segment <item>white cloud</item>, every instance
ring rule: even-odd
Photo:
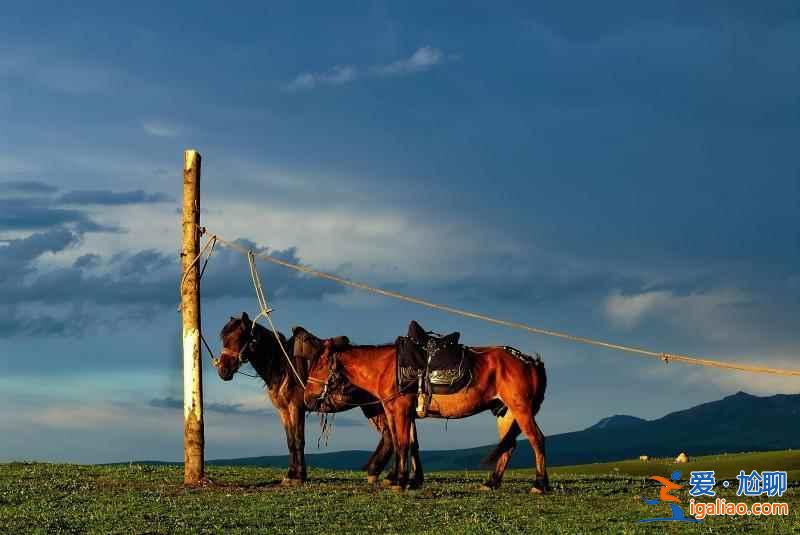
[[[174,137],[179,133],[179,129],[175,126],[159,120],[147,120],[142,123],[142,127],[145,131],[147,133],[153,136],[160,137]]]
[[[640,373],[645,379],[654,379],[665,384],[674,384],[678,382],[684,382],[695,388],[709,391],[713,399],[718,391],[726,395],[741,391],[756,395],[769,396],[777,394],[800,394],[800,378],[796,377],[735,371],[673,363],[648,366],[642,369]],[[760,354],[732,354],[723,356],[725,360],[753,365],[762,365],[768,367],[787,369],[799,369],[797,360],[786,356],[800,353],[800,347],[792,348],[787,351],[762,347]],[[717,357],[714,355],[701,355],[705,357]]]
[[[683,295],[676,295],[670,291],[651,291],[635,294],[625,295],[618,292],[608,296],[604,303],[604,314],[612,325],[627,329],[633,328],[649,317],[662,316],[672,323],[695,329],[702,326],[711,337],[720,338],[726,337],[730,326],[726,326],[719,313],[725,308],[746,301],[746,296],[736,290],[717,290],[712,292]]]
[[[31,419],[33,423],[57,428],[78,430],[82,429],[103,427],[117,423],[126,416],[125,411],[110,405],[104,406],[93,406],[49,407],[31,415]]]
[[[386,64],[375,65],[363,71],[352,65],[338,65],[327,71],[318,73],[308,72],[301,73],[286,85],[285,89],[290,92],[308,91],[322,85],[342,85],[353,81],[363,76],[402,76],[426,71],[444,62],[446,58],[442,50],[429,46],[425,46],[418,49],[409,57]]]
[[[356,67],[349,65],[339,65],[334,67],[327,72],[317,73],[306,72],[299,75],[286,86],[286,90],[290,92],[309,90],[321,85],[341,85],[357,79],[358,73]]]
[[[391,63],[386,65],[376,67],[376,72],[383,75],[402,75],[415,73],[425,71],[430,69],[444,61],[444,55],[441,50],[428,46],[420,47],[412,56]]]

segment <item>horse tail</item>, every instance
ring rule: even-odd
[[[496,463],[500,456],[514,448],[516,445],[516,440],[521,432],[521,429],[515,420],[493,451],[488,454],[481,462],[482,464],[489,465]]]
[[[534,414],[536,414],[544,400],[547,383],[547,375],[543,361],[539,359],[535,362],[534,366],[536,377],[537,388],[535,394],[534,393],[533,408]]]

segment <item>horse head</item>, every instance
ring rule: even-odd
[[[251,321],[247,314],[243,312],[241,318],[231,317],[220,333],[222,348],[220,355],[213,361],[219,376],[223,381],[230,381],[243,363],[248,362],[255,354],[256,348],[260,340],[261,334],[255,323]]]
[[[320,346],[314,357],[310,360],[306,385],[304,393],[304,403],[310,410],[315,411],[321,410],[330,404],[329,396],[336,385],[337,377],[333,352],[336,345],[334,339],[318,340]]]

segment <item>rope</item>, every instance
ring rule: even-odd
[[[286,350],[278,332],[271,318],[271,313],[273,310],[269,306],[263,290],[259,273],[255,261],[255,256],[252,250],[248,250],[246,254],[247,255],[250,272],[260,310],[258,314],[253,320],[253,328],[255,328],[256,321],[263,316],[268,320],[271,330],[290,368],[298,382],[305,391],[306,385],[294,365]]]
[[[386,398],[378,399],[374,401],[361,403],[351,403],[344,401],[340,402],[344,405],[352,407],[360,407],[371,406],[384,403],[395,399],[404,393],[412,387],[417,385],[413,383],[401,388],[396,392]]]
[[[334,430],[335,418],[335,413],[320,413],[320,433],[318,437],[317,446],[318,450],[320,448],[323,441],[324,441],[324,446],[327,448],[329,439]]]
[[[195,269],[198,262],[205,252],[210,246],[210,250],[206,258],[198,277],[198,282],[201,278],[205,271],[208,261],[213,253],[214,248],[217,242],[217,237],[214,235],[210,235],[207,239],[204,245],[199,252],[186,269],[182,276],[179,287],[179,294],[182,293],[184,282],[185,284],[186,279],[193,269]],[[181,311],[181,305],[180,302],[177,306],[177,310]]]
[[[217,237],[212,235],[207,239],[205,244],[197,255],[193,260],[184,274],[183,274],[179,288],[179,291],[182,291],[183,285],[189,273],[196,265],[207,249],[208,251],[202,267],[198,276],[198,280],[202,280],[204,274],[209,261],[214,251],[217,241]],[[215,360],[214,353],[205,339],[201,328],[200,333],[200,338],[213,362]],[[259,376],[250,374],[237,370],[237,373],[252,378],[260,378]],[[201,236],[205,233],[205,229],[200,227],[199,231]],[[179,303],[177,309],[181,311],[181,304]]]
[[[542,335],[559,338],[578,343],[660,359],[665,362],[673,361],[691,365],[710,367],[754,373],[800,377],[800,370],[786,369],[748,365],[662,352],[658,352],[635,347],[612,343],[552,330],[534,327],[520,322],[499,319],[486,315],[428,301],[360,283],[276,258],[264,253],[254,253],[241,245],[216,236],[212,236],[222,245],[246,255],[255,256],[272,263],[319,278],[329,280],[345,286],[408,302],[457,315]]]

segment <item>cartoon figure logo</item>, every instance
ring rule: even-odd
[[[650,500],[642,500],[649,505],[657,505],[661,502],[667,503],[671,510],[671,517],[641,519],[639,522],[657,522],[666,521],[689,522],[695,523],[701,521],[699,520],[686,517],[682,508],[677,504],[681,503],[679,498],[670,493],[684,487],[674,482],[680,481],[681,472],[676,470],[671,475],[670,480],[660,476],[652,476],[647,479],[656,481],[662,485],[660,489],[658,499]]]

